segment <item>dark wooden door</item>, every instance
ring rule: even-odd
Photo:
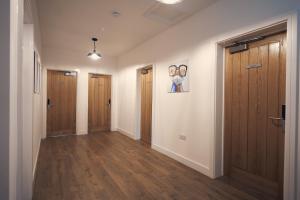
[[[71,73],[69,72],[48,70],[47,75],[47,99],[48,103],[47,108],[47,136],[56,136],[74,134],[76,133],[76,100],[77,80],[77,76],[76,72]]]
[[[225,95],[225,128],[224,171],[226,175],[251,192],[265,199],[282,199],[283,183],[284,147],[284,121],[280,119],[284,113],[285,98],[286,52],[286,33],[284,33],[261,40],[250,44],[249,50],[234,54],[230,54],[228,49],[226,50]]]
[[[149,68],[145,70],[142,70],[141,77],[141,141],[147,144],[151,144],[152,130],[152,68]]]
[[[89,74],[89,90],[88,121],[88,127],[89,133],[106,131],[110,131],[111,123],[111,76],[107,75],[106,75]]]

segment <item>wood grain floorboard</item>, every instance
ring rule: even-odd
[[[38,200],[103,200],[109,199],[124,200],[133,200],[138,199],[149,200],[156,199],[205,200],[255,200],[255,198],[231,186],[220,180],[213,180],[190,168],[147,147],[116,132],[91,134],[84,136],[72,136],[56,138],[49,138],[42,141],[37,167],[33,199]]]

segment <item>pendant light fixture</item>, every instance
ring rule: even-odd
[[[102,58],[101,54],[97,53],[96,48],[96,42],[99,40],[96,38],[92,38],[93,44],[94,44],[94,48],[92,52],[88,53],[88,55],[87,56],[92,59],[94,60],[98,60]]]
[[[165,4],[176,4],[181,2],[184,0],[156,0],[158,1]]]

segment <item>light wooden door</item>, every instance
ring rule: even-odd
[[[265,199],[273,198],[282,200],[283,180],[284,150],[284,122],[281,118],[285,116],[285,102],[286,48],[286,33],[282,33],[250,44],[249,50],[234,54],[230,54],[228,49],[226,49],[225,92],[225,129],[224,170],[225,174],[237,182],[239,186],[242,186],[254,194],[258,194]]]
[[[88,118],[88,127],[89,133],[106,131],[110,131],[111,123],[111,76],[107,75],[106,75],[89,74],[89,98],[88,113],[89,111]]]
[[[141,140],[142,142],[147,144],[151,144],[152,132],[152,68],[149,69],[143,70],[142,69],[141,78]]]
[[[48,70],[47,75],[47,101],[48,105],[47,106],[47,136],[56,136],[74,134],[76,133],[76,101],[77,79],[77,75],[74,71],[73,73],[61,71],[56,71]]]

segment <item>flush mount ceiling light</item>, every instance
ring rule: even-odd
[[[113,17],[118,17],[122,14],[121,13],[115,10],[114,9],[111,13]]]
[[[96,42],[99,40],[96,38],[92,38],[93,44],[94,44],[94,48],[92,52],[88,53],[88,55],[87,56],[92,59],[95,60],[101,59],[102,58],[101,54],[97,53],[96,48]]]
[[[176,4],[181,2],[184,0],[156,0],[158,1],[165,4]]]

